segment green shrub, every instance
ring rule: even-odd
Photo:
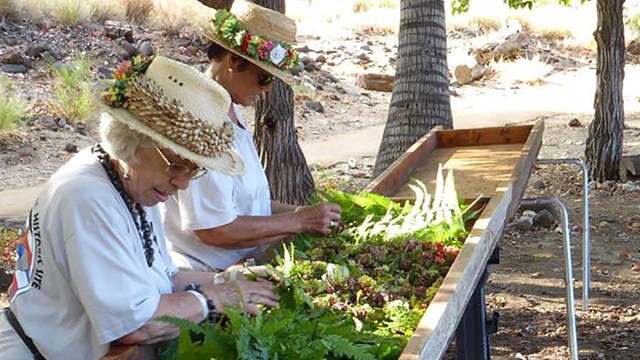
[[[93,114],[95,107],[92,95],[92,77],[89,62],[85,60],[77,60],[70,64],[64,64],[51,67],[54,75],[54,88],[49,103],[53,115],[60,117],[65,117],[68,121],[73,122],[77,121],[82,122],[87,119]]]
[[[5,132],[15,129],[20,123],[28,118],[28,113],[30,109],[30,104],[13,93],[13,84],[10,78],[4,76],[0,76],[0,132]]]
[[[22,235],[22,231],[4,228],[0,225],[0,268],[9,269],[13,269],[15,266],[15,250],[16,246]]]

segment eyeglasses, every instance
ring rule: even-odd
[[[175,164],[170,161],[156,145],[155,149],[167,165],[167,174],[171,177],[185,176],[189,176],[191,180],[196,179],[202,176],[207,173],[207,169],[203,167],[198,167],[194,168],[181,164]]]
[[[269,74],[262,74],[258,76],[258,85],[261,86],[266,86],[272,83],[274,79],[273,75]]]

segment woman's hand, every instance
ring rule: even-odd
[[[260,312],[259,304],[271,307],[276,305],[279,298],[274,292],[274,284],[266,280],[252,281],[246,280],[243,276],[239,276],[234,280],[227,281],[221,284],[214,285],[210,285],[203,287],[203,293],[208,299],[212,300],[217,310],[223,312],[226,305],[234,306],[239,305],[249,312],[255,314]]]
[[[300,208],[294,212],[298,218],[301,225],[302,232],[317,235],[327,235],[331,233],[335,227],[337,227],[341,218],[341,209],[339,205],[331,203],[319,203],[306,207]]]

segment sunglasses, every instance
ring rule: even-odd
[[[167,165],[166,171],[168,176],[172,178],[182,176],[188,176],[192,180],[196,179],[202,176],[207,173],[207,169],[203,167],[198,167],[194,168],[181,164],[176,164],[171,162],[156,145],[155,149]]]
[[[272,83],[274,79],[273,75],[269,74],[262,74],[258,76],[258,85],[261,86],[266,86]]]

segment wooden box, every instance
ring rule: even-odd
[[[401,360],[418,359],[440,359],[445,352],[490,256],[498,243],[505,224],[515,213],[542,143],[544,123],[540,121],[533,125],[453,130],[434,129],[418,141],[384,172],[369,185],[366,190],[401,200],[412,199],[413,193],[407,185],[414,178],[424,182],[429,192],[433,193],[439,163],[443,165],[444,170],[452,169],[458,195],[468,201],[481,197],[486,201],[486,205],[475,222],[459,254],[401,356]]]

